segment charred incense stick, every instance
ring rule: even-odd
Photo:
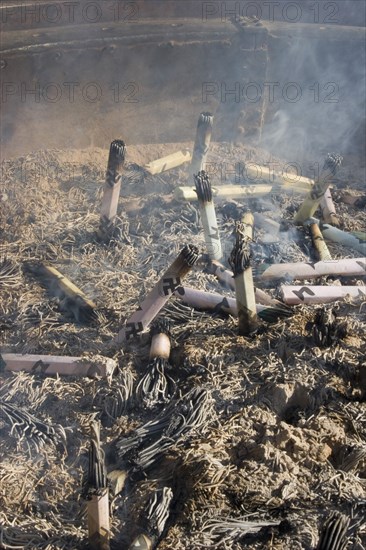
[[[96,355],[91,358],[60,356],[38,355],[27,355],[8,353],[0,355],[5,370],[16,372],[23,371],[36,374],[41,373],[47,375],[59,374],[61,375],[84,376],[109,378],[113,373],[117,366],[116,360]]]
[[[303,203],[295,217],[295,222],[302,223],[313,216],[319,205],[323,196],[329,185],[329,178],[334,176],[342,161],[342,157],[335,154],[329,154],[324,164],[322,171],[319,176],[308,196]]]
[[[248,229],[237,223],[236,230],[236,242],[229,259],[230,266],[233,268],[239,323],[239,335],[249,335],[257,326],[257,319],[254,287],[253,280],[250,257],[249,238],[245,234]],[[247,218],[248,219],[250,215],[253,224],[253,218],[250,214]]]
[[[221,185],[217,187],[211,187],[213,197],[232,198],[248,198],[268,195],[272,190],[272,186],[266,185],[250,185],[246,186],[238,185]],[[181,186],[175,188],[174,193],[175,199],[179,201],[197,201],[198,199],[195,187]]]
[[[331,514],[324,524],[316,550],[344,550],[348,544],[349,538],[347,534],[350,522],[350,518],[340,513],[336,512]]]
[[[114,341],[119,344],[136,337],[146,329],[159,313],[181,282],[184,277],[192,268],[198,258],[198,249],[192,245],[186,245],[182,250],[177,258],[162,276],[155,286],[146,297],[139,308],[127,321],[125,325],[119,332]]]
[[[41,262],[33,264],[31,263],[25,264],[25,268],[31,273],[40,278],[43,284],[49,288],[51,292],[61,299],[61,307],[73,315],[77,322],[90,322],[96,320],[96,304],[92,301],[74,284],[55,268]]]
[[[267,268],[262,274],[258,276],[258,280],[267,281],[285,280],[287,281],[312,279],[330,275],[347,276],[366,276],[366,258],[354,258],[349,259],[334,260],[326,262],[321,261],[314,263],[292,263],[274,264]]]
[[[286,304],[292,305],[301,304],[314,304],[331,303],[339,300],[343,300],[348,297],[355,299],[358,298],[365,301],[366,297],[366,287],[364,286],[311,286],[301,286],[281,285],[281,292],[283,300]]]
[[[130,550],[150,550],[158,541],[164,533],[165,527],[170,514],[170,507],[173,497],[173,491],[168,487],[163,487],[163,489],[156,491],[152,497],[149,500],[144,511],[144,515],[142,521],[145,525],[146,534],[139,535],[134,541],[130,547]]]
[[[327,224],[322,224],[321,227],[322,232],[325,239],[333,242],[338,243],[348,248],[350,248],[360,253],[366,257],[366,233],[360,232],[346,232]]]
[[[189,162],[191,159],[191,155],[189,151],[185,150],[186,151],[180,151],[159,159],[150,162],[144,166],[144,169],[152,175],[158,174],[168,170],[179,166],[186,162]]]
[[[321,208],[324,221],[335,226],[339,226],[339,221],[336,215],[335,206],[332,197],[330,188],[328,187],[325,192],[320,202],[320,206]]]
[[[304,226],[308,225],[310,232],[313,244],[317,254],[317,259],[323,261],[331,261],[332,259],[331,255],[327,246],[325,242],[322,234],[319,228],[317,220],[312,218],[304,222]]]
[[[168,361],[170,354],[170,322],[166,319],[158,319],[152,326],[150,332],[152,336],[150,351],[150,361],[145,373],[138,385],[136,389],[136,393],[142,403],[148,408],[167,403],[171,400],[176,391],[176,383],[166,372],[170,367]]]
[[[222,250],[218,227],[212,194],[210,181],[208,175],[203,170],[194,176],[195,183],[199,206],[200,214],[204,232],[206,247],[208,255],[211,259],[221,260],[222,254]]]
[[[89,468],[87,481],[88,499],[87,505],[89,541],[90,545],[93,550],[109,550],[110,531],[109,512],[109,493],[104,458],[104,453],[100,445],[100,431],[98,422],[93,422],[91,427],[92,429],[92,434],[89,453]]]
[[[208,112],[202,112],[199,117],[198,121],[195,141],[194,145],[190,170],[191,175],[196,174],[206,168],[206,159],[211,139],[213,120],[213,115]]]
[[[229,297],[222,296],[221,294],[202,291],[183,286],[177,289],[176,295],[182,302],[191,307],[201,310],[212,311],[210,312],[230,314],[235,317],[238,317],[238,312],[236,299]],[[273,322],[279,319],[288,317],[292,314],[292,310],[285,305],[278,301],[277,302],[281,305],[279,306],[257,304],[256,309],[258,317],[268,322]]]
[[[100,225],[98,235],[102,238],[108,237],[112,231],[116,215],[121,186],[123,165],[125,161],[125,143],[121,140],[115,140],[110,144],[110,149],[103,197],[102,201]]]

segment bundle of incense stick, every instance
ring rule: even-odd
[[[282,285],[280,289],[283,301],[287,304],[291,305],[302,304],[314,304],[331,303],[339,300],[343,300],[348,297],[365,301],[366,297],[366,286],[340,286],[336,285],[326,286],[302,286]]]
[[[219,198],[228,198],[237,199],[264,196],[268,195],[272,190],[272,186],[266,185],[250,185],[246,186],[238,185],[222,185],[215,187],[211,187],[212,195]],[[179,201],[197,201],[198,199],[195,187],[183,186],[175,187],[174,194],[175,199]]]
[[[222,313],[229,314],[235,317],[239,316],[236,299],[223,296],[217,293],[211,293],[183,286],[176,290],[176,296],[184,303],[189,306],[199,310],[210,311],[214,313]],[[256,304],[256,310],[258,317],[267,322],[274,322],[280,319],[288,317],[292,314],[292,309],[278,301],[279,306]]]
[[[329,347],[334,344],[336,339],[338,330],[338,326],[336,316],[332,309],[327,309],[324,307],[317,310],[315,314],[313,329],[313,338],[317,346],[324,347]]]
[[[239,323],[239,335],[248,335],[256,329],[257,325],[257,318],[254,287],[252,271],[251,267],[249,243],[251,238],[248,234],[252,232],[247,228],[253,226],[254,220],[252,214],[246,214],[244,218],[244,223],[236,226],[236,242],[229,259],[229,262],[234,274],[235,289]]]
[[[190,175],[196,174],[202,170],[205,170],[207,155],[211,139],[213,122],[213,115],[208,112],[202,112],[199,117],[197,126],[195,142],[194,145],[190,170]]]
[[[212,194],[210,181],[208,176],[204,170],[193,176],[194,177],[200,213],[208,256],[212,259],[220,260],[222,256],[222,250],[218,227]]]
[[[341,276],[360,276],[362,277],[366,275],[366,258],[353,258],[351,259],[346,259],[327,261],[328,262],[321,261],[314,263],[292,263],[274,264],[265,269],[262,273],[257,275],[258,280],[265,282],[283,280],[288,281],[313,279],[325,276],[330,276],[334,275]],[[257,272],[260,270],[257,267]]]
[[[152,175],[158,174],[173,168],[180,166],[184,163],[191,161],[191,155],[188,150],[184,150],[171,154],[167,156],[148,163],[143,168]]]
[[[136,390],[136,395],[146,408],[151,408],[161,404],[169,403],[176,391],[176,383],[166,372],[170,367],[168,361],[170,354],[171,345],[170,340],[170,322],[163,318],[156,321],[152,326],[150,332],[152,337],[150,351],[150,360],[145,373],[138,384]]]
[[[329,186],[329,178],[334,176],[342,161],[342,157],[333,153],[334,154],[329,154],[325,162],[322,170],[318,178],[305,201],[304,201],[295,217],[295,222],[302,223],[313,216],[319,205],[324,194]]]
[[[311,218],[305,222],[304,221],[304,226],[309,226],[309,228],[313,244],[317,254],[317,259],[323,261],[331,261],[332,259],[331,255],[320,230],[318,225],[318,221],[313,218]]]
[[[110,150],[107,169],[101,209],[100,226],[98,232],[99,237],[104,238],[110,236],[117,213],[118,202],[121,188],[123,166],[124,166],[126,150],[125,149],[125,143],[121,140],[113,140],[110,146]]]
[[[155,286],[146,297],[138,309],[127,321],[125,325],[119,332],[114,341],[115,343],[120,344],[132,338],[135,338],[142,333],[146,329],[159,313],[176,289],[177,287],[181,286],[181,282],[184,277],[192,268],[198,258],[198,249],[192,245],[186,245],[182,250],[177,258],[162,276]]]
[[[155,491],[154,495],[150,497],[143,513],[142,523],[145,525],[144,533],[138,536],[131,545],[129,550],[151,550],[164,533],[165,527],[170,514],[170,508],[173,498],[173,491],[168,487],[163,487],[162,489]]]
[[[328,224],[322,224],[321,227],[322,232],[325,239],[342,245],[346,247],[356,251],[360,253],[366,258],[366,233],[362,232],[346,232],[339,229]]]
[[[0,354],[0,359],[6,371],[11,371],[16,372],[23,371],[36,374],[52,375],[57,374],[62,375],[83,376],[110,378],[117,367],[117,362],[113,359],[93,354],[92,358],[61,356],[39,355],[27,355],[8,353]]]
[[[49,290],[61,300],[61,307],[73,315],[76,321],[84,323],[97,320],[96,309],[96,304],[92,301],[74,284],[66,277],[55,268],[42,262],[28,262],[23,265],[27,271],[40,278],[42,284],[46,286]]]
[[[105,464],[104,453],[100,444],[100,430],[98,422],[93,422],[91,426],[92,434],[89,452],[89,467],[87,481],[88,500],[87,503],[88,525],[89,541],[90,545],[93,550],[109,550],[110,531],[109,510],[109,494]]]
[[[331,514],[325,522],[322,530],[316,550],[345,550],[348,544],[349,538],[347,534],[350,522],[350,518],[340,513],[336,512]]]
[[[220,262],[216,261],[210,261],[207,266],[206,269],[207,272],[216,276],[219,281],[226,287],[231,289],[235,291],[235,287],[234,276],[232,271],[226,269]],[[291,311],[282,303],[278,299],[273,298],[264,291],[256,287],[255,290],[255,298],[257,303],[273,307],[284,314],[284,316]]]
[[[325,192],[320,202],[320,206],[322,211],[322,215],[325,222],[331,224],[335,226],[339,226],[339,221],[336,215],[335,206],[332,197],[330,188],[328,187]]]

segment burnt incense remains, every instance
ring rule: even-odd
[[[330,155],[329,153],[322,170],[318,178],[307,197],[301,206],[295,217],[295,222],[302,223],[314,215],[329,185],[329,179],[335,176],[335,174],[342,161],[342,157],[334,153]]]
[[[195,184],[198,200],[200,213],[204,234],[207,252],[210,259],[220,260],[222,256],[222,250],[218,227],[210,181],[208,175],[205,171],[201,171],[196,175],[194,175]]]
[[[348,544],[349,538],[347,534],[350,523],[350,518],[337,512],[330,515],[324,524],[316,550],[344,550]]]
[[[150,351],[150,361],[145,373],[141,379],[136,389],[136,393],[140,402],[147,408],[151,408],[161,404],[169,403],[176,391],[176,382],[165,372],[171,368],[168,362],[171,347],[170,342],[170,322],[166,319],[158,319],[152,326],[150,332],[152,336]]]
[[[250,239],[246,233],[249,225],[253,226],[253,216],[249,214],[245,218],[245,224],[237,224],[236,231],[236,242],[229,259],[229,263],[233,271],[234,277],[239,324],[239,335],[249,335],[257,326],[257,318],[254,286],[251,266]]]
[[[92,433],[89,451],[89,466],[87,480],[87,497],[88,501],[87,505],[88,523],[89,542],[92,549],[99,550],[109,550],[110,531],[109,514],[109,492],[108,488],[104,454],[100,444],[100,430],[98,422],[93,422],[91,426]]]
[[[315,343],[320,347],[329,347],[335,343],[337,335],[338,329],[338,325],[336,319],[336,315],[332,309],[321,308],[316,312],[314,321],[313,332],[313,338]]]
[[[199,117],[198,121],[195,141],[194,145],[190,170],[191,175],[195,174],[205,169],[207,155],[211,139],[213,122],[213,115],[208,112],[202,112]]]
[[[114,224],[117,213],[118,203],[121,187],[123,166],[125,161],[125,143],[121,140],[115,140],[110,144],[110,149],[105,183],[102,202],[100,225],[98,233],[100,238],[106,238],[110,237],[113,231]]]
[[[148,294],[137,310],[127,321],[125,325],[119,332],[115,339],[115,343],[120,344],[137,337],[148,328],[151,323],[157,316],[166,303],[181,284],[182,280],[192,268],[199,256],[198,248],[192,245],[186,245],[182,250],[177,258],[165,272],[152,290]]]

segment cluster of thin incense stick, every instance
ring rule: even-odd
[[[333,513],[326,521],[321,534],[316,550],[345,550],[348,544],[348,538],[347,533],[350,522],[350,518],[340,513]]]
[[[329,347],[334,343],[336,338],[337,328],[336,316],[333,310],[325,308],[321,308],[316,311],[313,328],[313,337],[316,344],[321,347]]]
[[[149,421],[135,430],[132,436],[124,438],[117,442],[118,454],[121,461],[130,461],[139,470],[145,471],[158,462],[168,449],[194,432],[203,430],[212,420],[210,416],[211,404],[210,394],[205,388],[194,388],[177,401],[173,401],[153,420]]]
[[[101,386],[97,391],[94,397],[93,404],[100,412],[102,423],[104,419],[108,422],[113,422],[127,411],[128,404],[133,394],[134,377],[130,369],[123,369],[114,382],[113,388]]]

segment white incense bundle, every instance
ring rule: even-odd
[[[322,198],[321,197],[320,205],[322,212],[323,219],[325,222],[335,226],[339,226],[339,221],[337,217],[334,203],[332,197],[330,188],[328,187],[325,192]]]
[[[236,231],[236,242],[230,255],[229,262],[232,268],[234,276],[235,288],[239,322],[238,325],[240,335],[247,335],[254,331],[257,326],[257,320],[254,285],[250,257],[250,250],[249,245],[250,239],[246,233],[248,229],[242,224],[237,224]],[[249,215],[251,219],[253,225],[253,216]]]
[[[208,112],[202,112],[199,117],[197,127],[190,169],[190,175],[196,174],[206,168],[206,159],[211,139],[213,122],[213,115]]]
[[[179,151],[162,158],[150,162],[145,165],[144,169],[152,175],[158,174],[171,169],[178,167],[187,162],[191,161],[191,153],[187,150],[182,150],[184,151]]]
[[[238,315],[237,303],[235,298],[225,297],[217,293],[211,293],[183,286],[178,289],[174,294],[187,305],[200,310],[225,313],[237,317]],[[277,319],[289,316],[290,310],[282,303],[282,308],[278,308],[271,306],[265,306],[261,304],[256,304],[256,311],[259,317],[267,321],[276,321]]]
[[[192,245],[186,245],[176,259],[162,276],[156,285],[148,294],[138,309],[127,321],[125,325],[119,332],[114,341],[119,344],[124,342],[139,335],[146,329],[159,313],[181,282],[184,277],[192,268],[198,257],[198,249]]]
[[[322,232],[325,239],[333,242],[338,243],[346,247],[356,251],[366,257],[366,233],[358,232],[346,232],[339,229],[328,224],[322,224],[321,227]]]
[[[309,192],[312,188],[315,180],[305,177],[287,173],[286,174],[270,169],[270,167],[263,166],[253,163],[245,163],[245,174],[251,183],[254,181],[259,182],[264,182],[282,186],[290,190],[295,190],[299,192]]]
[[[317,223],[314,221],[309,224],[311,237],[312,239],[313,245],[317,253],[318,260],[323,261],[331,261],[332,259],[331,255],[327,246],[325,242],[322,234]]]
[[[318,304],[331,303],[336,301],[345,299],[346,297],[366,299],[366,286],[338,286],[334,285],[330,286],[299,286],[281,285],[281,291],[282,297],[284,302],[289,305],[304,304]]]
[[[353,258],[351,259],[346,259],[327,261],[328,262],[321,261],[314,263],[292,263],[274,264],[268,267],[257,279],[264,281],[269,281],[282,279],[287,281],[296,280],[300,280],[315,279],[324,276],[366,276],[366,258]]]
[[[94,355],[90,358],[63,356],[35,355],[26,355],[10,353],[3,353],[0,357],[5,364],[5,370],[17,372],[22,371],[33,373],[41,373],[47,375],[61,374],[59,375],[81,376],[100,377],[107,378],[112,375],[117,366],[116,361],[110,358]]]
[[[232,198],[236,199],[252,197],[265,196],[269,194],[272,190],[272,186],[266,185],[250,185],[246,186],[238,185],[221,185],[217,187],[211,187],[212,195],[219,198]],[[175,199],[179,201],[197,201],[198,199],[196,191],[194,187],[184,186],[175,187],[174,194]]]
[[[99,235],[104,238],[113,225],[117,212],[118,202],[120,193],[122,177],[122,172],[125,159],[125,143],[121,140],[115,140],[111,143],[110,148],[107,171],[102,202]]]
[[[335,154],[329,154],[325,162],[322,170],[318,178],[306,199],[301,206],[295,217],[295,222],[302,223],[313,216],[319,205],[323,196],[329,185],[329,178],[334,176],[342,161],[342,157]]]
[[[200,213],[201,220],[203,228],[207,252],[210,259],[220,260],[222,256],[222,250],[216,215],[212,194],[210,181],[208,176],[204,170],[193,176],[194,177]]]

